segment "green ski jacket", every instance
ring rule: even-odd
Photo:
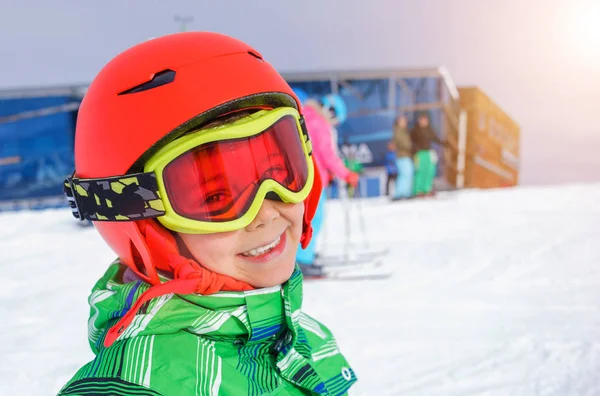
[[[168,294],[154,299],[143,306],[125,332],[108,348],[102,346],[106,333],[129,309],[140,295],[151,286],[139,281],[123,283],[121,279],[126,267],[117,261],[111,265],[106,273],[95,285],[89,298],[91,311],[88,326],[89,341],[96,358],[80,369],[58,395],[161,395],[165,396],[244,395],[344,395],[356,380],[355,373],[340,352],[332,334],[324,325],[302,312],[302,275],[298,268],[287,282],[280,286],[243,292],[220,292],[209,296]]]

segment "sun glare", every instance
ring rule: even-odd
[[[574,23],[576,45],[581,49],[589,53],[595,53],[600,54],[600,4],[589,3],[589,5],[585,7],[581,7],[577,12]]]

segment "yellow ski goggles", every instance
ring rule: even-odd
[[[315,169],[311,157],[312,148],[302,118],[294,108],[285,107],[272,110],[262,110],[233,122],[192,132],[169,143],[160,149],[146,162],[143,173],[100,179],[88,179],[68,178],[65,184],[65,192],[71,203],[75,217],[97,221],[128,221],[154,217],[167,228],[177,232],[197,234],[231,231],[245,227],[255,218],[267,194],[273,193],[284,202],[299,203],[306,199],[312,187]]]

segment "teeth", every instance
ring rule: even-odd
[[[281,237],[282,236],[278,236],[274,241],[267,245],[253,249],[250,250],[241,254],[244,256],[257,256],[265,253],[271,250],[279,244]]]

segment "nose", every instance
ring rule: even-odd
[[[280,216],[280,213],[277,206],[277,204],[274,200],[265,199],[262,204],[260,209],[258,213],[254,219],[246,228],[247,231],[253,231],[257,229],[263,228],[272,223],[276,219]]]

